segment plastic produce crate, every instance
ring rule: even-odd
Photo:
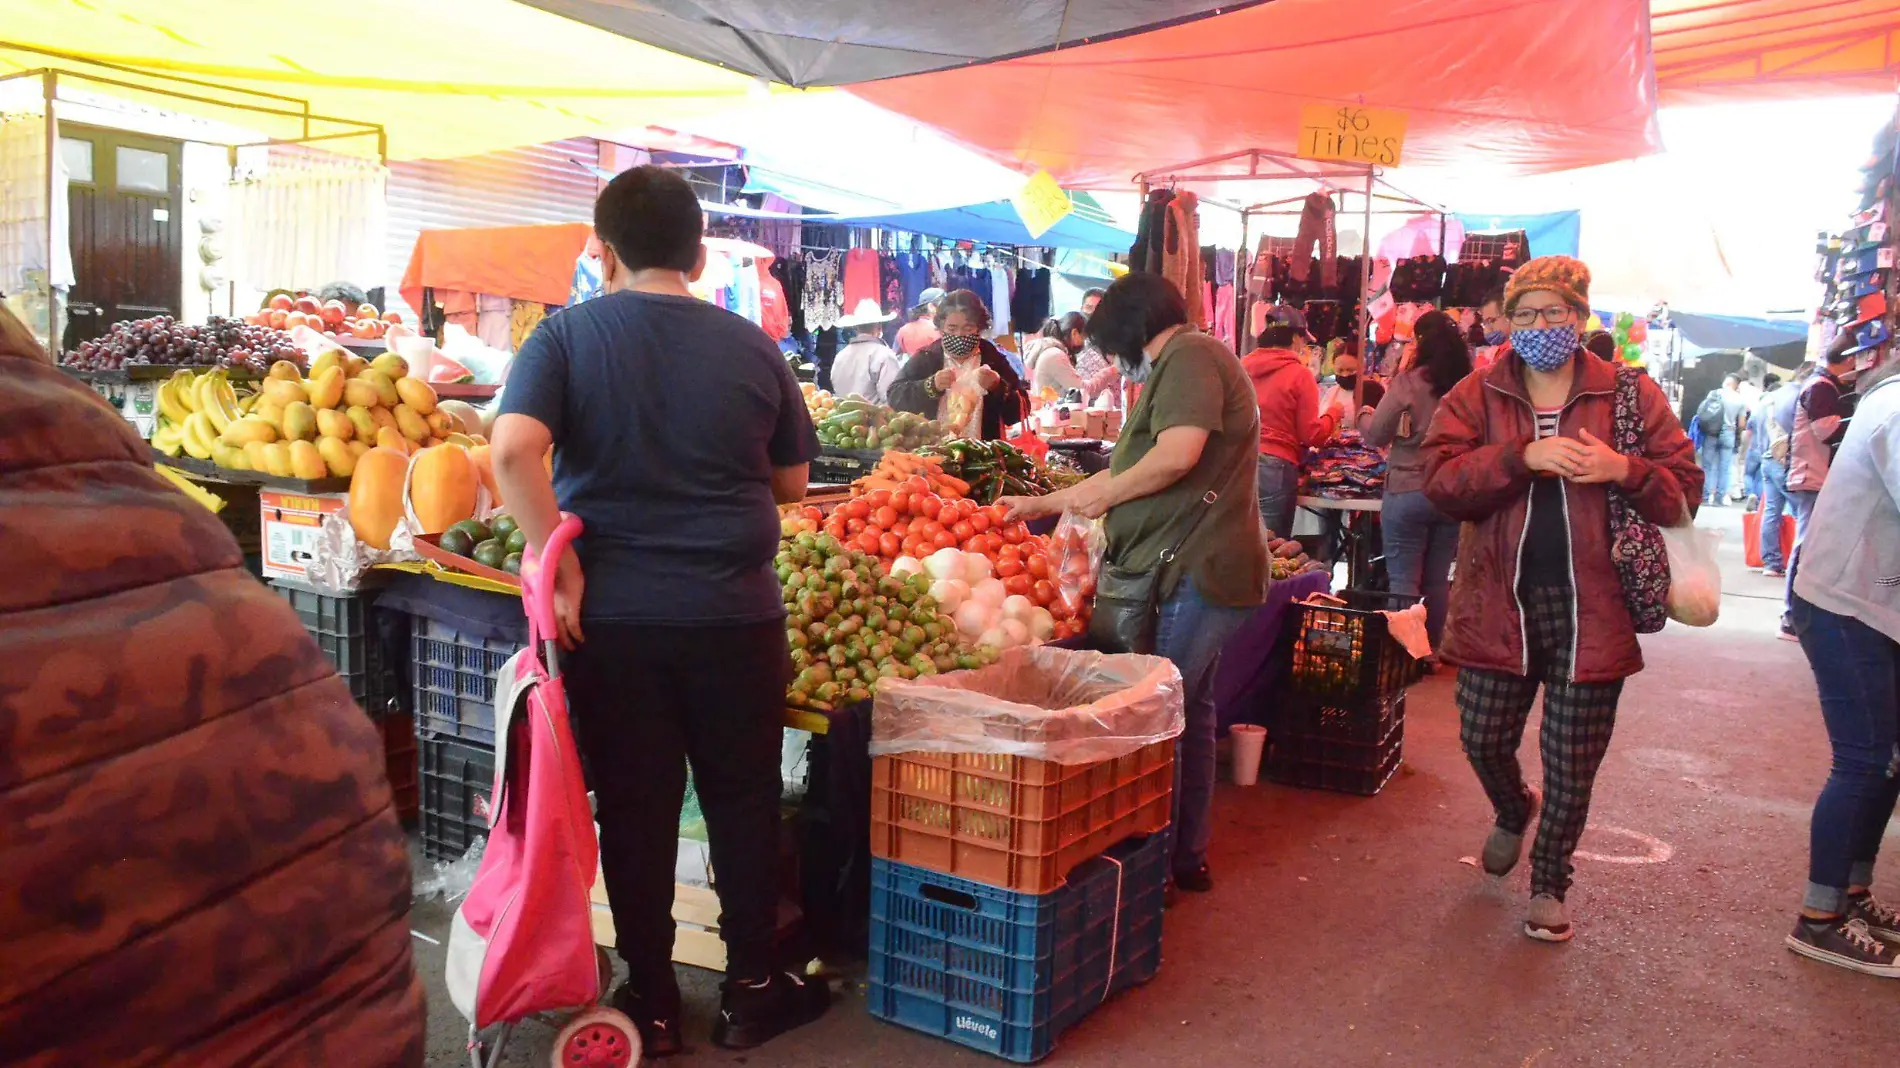
[[[1373,591],[1347,590],[1340,595],[1348,607],[1295,604],[1291,608],[1297,613],[1292,628],[1292,689],[1311,696],[1353,701],[1389,695],[1403,690],[1420,676],[1420,664],[1389,634],[1386,619],[1378,612],[1401,610],[1417,603],[1417,599]]]
[[[394,665],[385,655],[377,626],[372,593],[338,596],[323,594],[304,584],[279,579],[269,585],[290,604],[310,634],[343,677],[358,705],[375,718],[388,713],[392,700],[400,709],[400,685]]]
[[[872,852],[874,856],[1023,893],[1043,895],[1061,886],[1069,870],[1129,837],[1161,831],[1170,819],[1174,748],[1172,740],[1151,745],[1118,759],[1078,765],[991,754],[908,753],[874,758],[872,782]]]
[[[1339,701],[1296,694],[1285,694],[1271,716],[1270,730],[1314,739],[1340,741],[1364,744],[1376,744],[1388,737],[1393,727],[1405,715],[1405,691],[1353,701]]]
[[[1161,833],[1123,843],[1073,870],[1062,888],[1042,896],[1013,892],[885,860],[873,860],[867,1003],[872,1016],[1019,1063],[1047,1057],[1060,1037],[1116,993],[1152,979],[1160,964],[1162,914],[1172,835]]]
[[[414,708],[418,732],[454,736],[492,749],[495,737],[494,703],[497,671],[522,647],[514,642],[487,640],[467,635],[437,621],[418,616],[412,622]]]
[[[461,857],[476,839],[485,838],[488,827],[496,757],[492,750],[450,737],[422,734],[416,740],[419,756],[421,838],[426,858],[449,861]]]
[[[418,744],[414,730],[413,717],[410,713],[397,711],[385,715],[379,722],[383,738],[387,776],[391,786],[394,804],[404,825],[416,824],[419,814],[420,789]]]
[[[1269,781],[1298,787],[1329,790],[1365,796],[1375,796],[1391,778],[1401,762],[1404,721],[1400,715],[1385,737],[1376,743],[1364,744],[1323,737],[1306,736],[1283,731],[1269,733],[1265,772]]]

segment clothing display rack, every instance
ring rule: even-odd
[[[1334,210],[1345,208],[1347,197],[1360,196],[1361,236],[1357,339],[1362,349],[1371,332],[1372,268],[1371,222],[1374,215],[1437,215],[1440,220],[1439,256],[1443,257],[1447,210],[1402,192],[1384,179],[1376,166],[1339,161],[1310,160],[1267,149],[1253,148],[1187,161],[1138,173],[1133,177],[1145,205],[1152,190],[1161,187],[1232,182],[1287,183],[1307,187],[1304,193],[1250,204],[1234,204],[1203,197],[1199,202],[1238,212],[1242,226],[1241,257],[1250,256],[1250,222],[1257,216],[1304,215],[1309,196],[1316,192],[1341,201]],[[1250,292],[1246,285],[1236,285],[1234,323],[1239,353],[1249,351],[1253,344],[1248,328],[1251,305],[1261,297]]]

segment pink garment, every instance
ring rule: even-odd
[[[512,351],[511,327],[513,302],[509,297],[482,294],[477,296],[476,303],[478,316],[476,334],[483,343],[491,348],[506,352]]]
[[[1214,332],[1217,337],[1231,347],[1236,347],[1235,328],[1236,307],[1235,302],[1235,287],[1231,284],[1218,286],[1213,298],[1213,316]]]
[[[852,249],[845,253],[843,264],[843,307],[848,311],[855,309],[861,301],[869,300],[882,307],[878,253],[870,249]]]

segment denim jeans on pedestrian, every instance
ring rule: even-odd
[[[1762,495],[1764,465],[1767,461],[1760,451],[1750,451],[1745,457],[1743,467],[1743,491],[1746,498],[1759,499]]]
[[[1806,491],[1790,490],[1787,494],[1789,505],[1795,520],[1795,537],[1793,558],[1787,562],[1787,573],[1784,588],[1784,612],[1791,612],[1794,600],[1793,590],[1802,547],[1818,496],[1818,491]]]
[[[1173,816],[1175,834],[1173,871],[1193,872],[1204,863],[1211,836],[1211,810],[1215,776],[1216,713],[1212,691],[1221,648],[1252,612],[1253,608],[1233,608],[1210,603],[1201,596],[1191,578],[1183,577],[1172,596],[1162,604],[1156,631],[1155,654],[1169,658],[1182,675],[1186,725],[1176,750]]]
[[[1792,612],[1793,626],[1814,673],[1832,753],[1831,773],[1817,800],[1811,817],[1809,881],[1803,903],[1806,908],[1837,914],[1844,910],[1847,887],[1870,885],[1879,848],[1900,791],[1900,644],[1859,620],[1822,609],[1795,596]]]
[[[1295,515],[1299,476],[1298,466],[1279,457],[1263,455],[1258,458],[1257,479],[1258,507],[1264,526],[1278,538],[1291,538]]]
[[[1704,497],[1703,503],[1722,503],[1726,501],[1731,488],[1734,464],[1734,442],[1718,435],[1704,438],[1698,450],[1698,462],[1705,474]]]
[[[1766,571],[1785,571],[1788,562],[1783,557],[1781,539],[1782,520],[1789,503],[1786,465],[1768,456],[1763,456],[1761,471],[1762,493],[1762,517],[1760,527],[1759,552]]]
[[[1391,593],[1407,597],[1425,597],[1428,632],[1434,651],[1439,647],[1448,606],[1451,569],[1456,558],[1460,524],[1441,513],[1421,491],[1385,494],[1382,507],[1383,543]]]

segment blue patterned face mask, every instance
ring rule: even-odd
[[[1484,341],[1487,346],[1500,346],[1512,337],[1508,331],[1500,330],[1486,330],[1484,334]]]
[[[1542,372],[1552,372],[1558,370],[1573,358],[1581,342],[1575,324],[1567,324],[1563,326],[1515,330],[1509,335],[1513,351],[1532,369]]]

